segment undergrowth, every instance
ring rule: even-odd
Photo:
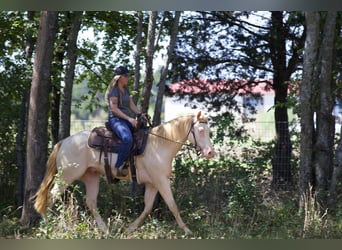
[[[313,194],[299,198],[295,188],[289,191],[274,191],[270,189],[271,170],[268,156],[263,155],[263,148],[246,150],[238,154],[232,150],[211,160],[200,159],[191,155],[187,151],[181,152],[174,160],[174,176],[171,180],[174,195],[182,217],[184,221],[193,232],[193,236],[187,236],[178,227],[173,216],[162,199],[151,214],[147,217],[138,230],[132,233],[126,233],[125,229],[143,211],[143,197],[141,187],[133,196],[131,183],[125,182],[108,185],[105,180],[101,180],[98,201],[99,210],[109,229],[108,234],[99,230],[94,219],[85,205],[84,196],[85,190],[81,183],[77,183],[68,189],[67,195],[55,203],[53,207],[49,209],[46,220],[41,220],[37,226],[29,230],[21,227],[18,216],[11,207],[1,210],[0,229],[0,238],[39,239],[182,239],[186,238],[201,239],[288,239],[311,238],[340,238],[341,226],[341,216],[331,216],[320,208]],[[299,199],[303,199],[306,205],[304,213],[299,213],[298,204]]]

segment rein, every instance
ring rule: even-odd
[[[194,147],[198,153],[199,153],[196,137],[193,128],[194,126],[197,122],[202,123],[208,123],[206,122],[200,121],[196,121],[195,123],[193,120],[190,128],[183,142],[176,141],[160,135],[150,132],[148,133],[152,135],[177,144],[182,145],[189,147],[195,146]],[[188,137],[191,132],[194,138],[195,144],[195,145],[190,144],[192,143],[186,144],[186,142]]]

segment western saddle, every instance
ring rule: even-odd
[[[119,179],[113,177],[110,164],[108,158],[108,153],[118,153],[118,145],[122,142],[111,129],[107,121],[104,126],[95,127],[91,132],[88,139],[88,146],[95,149],[100,151],[99,161],[101,161],[102,152],[104,155],[105,167],[105,171],[108,183],[115,183],[119,181]],[[151,123],[149,118],[147,115],[147,119],[141,118],[144,116],[138,116],[138,124],[137,128],[133,130],[133,134],[134,142],[128,160],[129,161],[125,164],[124,169],[130,167],[132,179],[136,182],[136,171],[134,163],[134,156],[142,154],[144,151],[147,141],[148,134],[151,127]]]

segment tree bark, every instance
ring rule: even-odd
[[[29,91],[26,89],[22,91],[22,98],[20,108],[20,115],[18,127],[18,132],[16,136],[16,145],[17,163],[19,171],[18,182],[18,207],[20,208],[22,207],[24,199],[25,176],[26,161],[25,152],[26,152],[25,148],[25,144],[26,140],[25,137],[26,133],[25,133],[27,121],[27,105],[29,97]],[[19,210],[20,213],[22,209],[21,208],[20,211]]]
[[[61,111],[60,125],[59,134],[59,140],[66,138],[70,135],[70,127],[72,95],[72,91],[75,73],[75,67],[77,59],[77,40],[79,31],[81,27],[82,11],[76,11],[71,14],[70,22],[71,24],[70,29],[68,33],[67,41],[66,54],[66,62],[64,83],[65,83],[62,94]]]
[[[288,126],[287,101],[288,87],[286,81],[290,80],[286,65],[286,47],[285,28],[283,22],[283,13],[278,11],[274,11],[271,16],[272,20],[271,33],[271,42],[270,46],[271,52],[272,64],[274,68],[273,87],[275,91],[275,131],[276,129],[275,148],[272,164],[273,172],[272,187],[277,188],[287,188],[288,184],[292,181],[291,162],[292,144],[291,144]]]
[[[175,14],[173,25],[170,38],[170,42],[167,53],[167,59],[161,71],[161,75],[160,80],[158,84],[158,91],[157,96],[154,113],[153,120],[153,126],[158,126],[161,122],[161,115],[163,99],[164,94],[165,90],[166,78],[168,73],[168,69],[174,49],[176,42],[178,31],[179,21],[181,13],[180,11],[176,11]]]
[[[322,43],[320,49],[320,72],[318,80],[319,82],[320,95],[319,100],[319,108],[317,114],[317,135],[314,149],[315,161],[314,163],[316,180],[316,185],[315,189],[318,201],[323,205],[327,205],[328,192],[333,169],[333,151],[335,128],[335,120],[332,114],[335,100],[333,90],[332,67],[332,63],[334,43],[334,37],[336,29],[336,20],[337,12],[328,12],[327,18],[324,27]]]
[[[60,109],[60,107],[61,94],[60,93],[61,89],[60,82],[60,78],[57,76],[56,78],[57,72],[56,74],[52,74],[54,75],[51,86],[51,116],[51,129],[50,127],[52,145],[54,145],[58,142],[59,132]],[[58,70],[59,73],[62,68],[62,63],[64,56],[59,53],[59,56],[62,56],[62,58],[53,61],[57,64],[61,64],[58,66],[56,66],[60,69]]]
[[[136,41],[135,60],[135,65],[134,80],[133,89],[134,93],[132,98],[134,103],[137,104],[140,95],[139,91],[140,85],[140,77],[141,57],[142,40],[143,24],[143,12],[139,11],[138,11],[137,15],[138,17],[137,32]]]
[[[147,113],[148,111],[151,92],[153,81],[153,58],[155,50],[155,45],[154,47],[155,42],[156,24],[157,16],[158,12],[156,11],[151,11],[150,14],[148,29],[147,41],[146,50],[146,68],[144,86],[142,96],[143,99],[141,103],[141,108],[142,112]]]
[[[44,175],[47,156],[48,132],[47,134],[48,122],[49,98],[51,67],[51,63],[53,55],[53,48],[55,36],[57,28],[57,20],[58,12],[50,11],[42,11],[41,13],[36,53],[35,55],[30,96],[28,120],[27,147],[27,167],[25,183],[25,187],[23,209],[21,219],[22,225],[29,227],[33,226],[38,219],[38,215],[33,206],[32,198],[36,192]]]
[[[301,127],[300,150],[300,171],[299,188],[301,198],[299,204],[300,213],[304,208],[304,202],[303,198],[309,194],[309,190],[313,183],[313,153],[314,135],[313,106],[313,102],[312,98],[313,94],[314,78],[314,68],[316,64],[318,52],[319,25],[320,17],[318,12],[312,12],[305,12],[306,28],[306,36],[304,52],[303,73],[302,82],[300,86],[300,121]]]
[[[22,99],[20,107],[19,121],[18,128],[18,132],[16,136],[17,165],[19,170],[18,185],[18,207],[22,207],[24,198],[25,173],[26,160],[25,153],[26,133],[27,115],[28,111],[29,89],[28,85],[22,92]],[[25,40],[26,38],[25,44],[26,42],[25,53],[25,58],[27,65],[31,65],[30,60],[31,62],[34,46],[35,40],[32,33],[30,29],[26,35]],[[34,19],[35,11],[28,11],[27,16],[28,22],[33,23]],[[20,208],[19,212],[21,213],[22,211]]]
[[[335,159],[333,172],[331,180],[330,190],[330,194],[328,202],[328,206],[330,210],[330,211],[335,212],[337,207],[336,206],[336,202],[338,199],[338,194],[341,194],[341,188],[340,184],[342,180],[342,130],[342,126],[341,126],[339,143],[335,153]]]

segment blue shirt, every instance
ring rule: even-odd
[[[132,112],[130,108],[130,94],[128,90],[126,88],[123,94],[117,85],[110,90],[110,91],[108,95],[108,104],[111,97],[117,97],[118,101],[118,107],[122,112],[131,117],[132,117]],[[110,104],[109,106],[109,117],[116,117],[116,116],[110,109]]]

